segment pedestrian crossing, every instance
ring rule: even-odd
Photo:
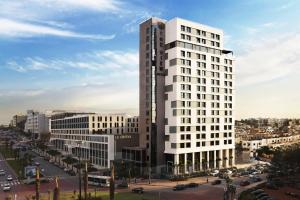
[[[1,181],[0,184],[2,188],[5,184],[10,184],[8,185],[12,186],[21,184],[20,181],[16,180],[14,181]]]

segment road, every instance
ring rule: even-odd
[[[2,191],[2,188],[5,183],[9,183],[12,187],[15,185],[19,185],[20,183],[20,181],[18,180],[16,175],[12,168],[9,166],[7,162],[4,158],[0,152],[0,169],[3,169],[5,171],[5,175],[4,176],[0,176],[0,181],[1,189]],[[11,175],[13,179],[12,181],[7,181],[7,176],[10,175]]]
[[[40,168],[43,169],[43,175],[49,177],[53,177],[53,178],[57,176],[60,178],[67,178],[71,176],[65,172],[64,171],[64,170],[58,167],[52,163],[49,162],[45,160],[33,151],[29,151],[29,153],[35,156],[33,159],[35,163],[36,162],[40,163]]]
[[[40,167],[44,169],[44,176],[48,177],[50,181],[49,183],[41,183],[40,189],[41,193],[46,193],[53,190],[55,186],[55,177],[58,177],[59,181],[59,184],[61,191],[75,191],[78,187],[78,177],[74,176],[71,176],[55,165],[45,160],[32,151],[28,152],[36,157],[33,158],[34,162],[40,162]],[[0,198],[1,200],[10,195],[17,195],[17,200],[27,199],[24,197],[31,195],[35,193],[35,184],[27,185],[18,180],[15,174],[1,154],[0,155],[0,169],[4,169],[6,173],[6,176],[0,176],[1,189],[0,192]],[[2,187],[5,183],[9,183],[11,186],[11,192],[3,192]],[[13,181],[6,181],[7,174],[11,174],[13,177]]]

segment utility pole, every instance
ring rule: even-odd
[[[55,184],[56,182],[53,194],[53,200],[59,200],[59,188],[58,181],[58,177],[55,177]]]
[[[85,161],[85,166],[84,181],[84,194],[85,200],[87,200],[87,196],[88,184],[88,172],[87,161]]]
[[[110,200],[114,200],[115,183],[115,179],[114,181],[115,175],[115,171],[114,164],[112,161],[111,171],[110,186]]]
[[[81,195],[82,197],[81,192],[81,185],[82,187],[81,181],[82,177],[81,176],[81,148],[79,148],[79,200],[81,200]]]
[[[40,200],[40,175],[39,172],[40,174],[39,167],[36,167],[36,198],[34,199],[39,200]]]

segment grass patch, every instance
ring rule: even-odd
[[[4,158],[8,159],[6,158],[15,158],[15,153],[12,149],[4,147],[5,146],[0,146],[0,152],[4,157]]]
[[[13,169],[18,176],[18,177],[22,179],[24,178],[23,173],[24,169],[23,162],[22,160],[7,160],[8,163]]]

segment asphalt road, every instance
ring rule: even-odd
[[[11,187],[12,189],[12,191],[15,186],[20,184],[20,181],[18,180],[16,175],[12,168],[10,167],[2,155],[1,153],[0,156],[0,169],[3,169],[5,171],[5,175],[4,176],[0,176],[0,182],[1,190],[0,194],[2,191],[2,189],[5,183],[8,183]],[[11,175],[13,179],[12,181],[7,181],[7,176],[10,175]]]

